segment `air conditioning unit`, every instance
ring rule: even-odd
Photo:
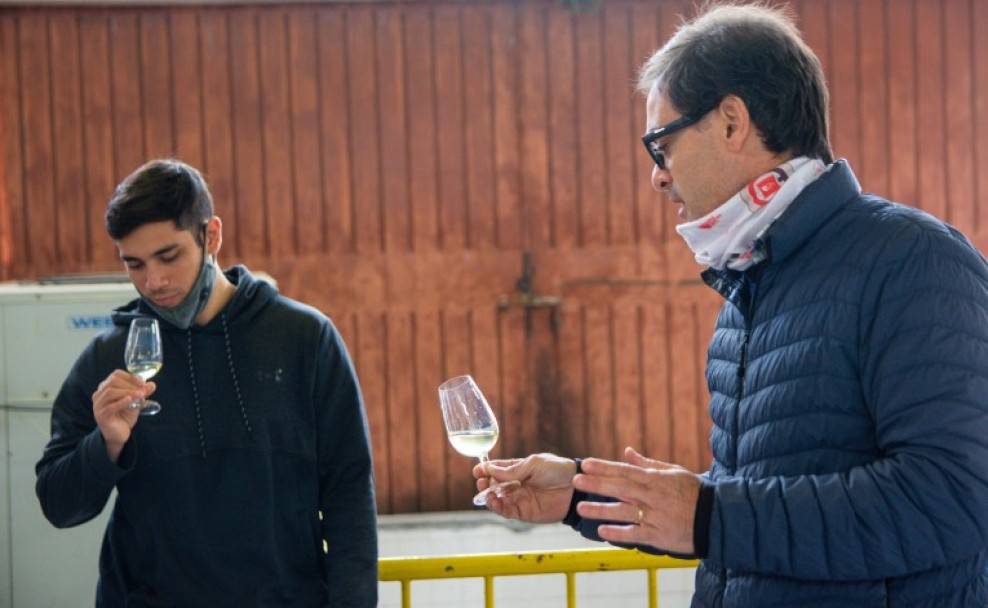
[[[90,522],[71,529],[58,530],[43,518],[35,491],[35,466],[50,435],[51,406],[69,369],[88,341],[111,324],[110,311],[138,296],[126,275],[85,275],[32,282],[0,283],[0,605],[15,608],[68,608],[93,606],[98,575],[98,556],[110,508]]]

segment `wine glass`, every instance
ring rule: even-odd
[[[129,331],[125,351],[125,362],[128,372],[146,381],[158,373],[163,363],[162,345],[159,326],[156,319],[145,317],[139,317],[132,320]],[[156,401],[142,398],[131,402],[129,407],[140,410],[140,415],[149,416],[157,414],[162,406]]]
[[[470,375],[461,375],[443,382],[439,387],[439,397],[448,438],[455,450],[464,455],[479,458],[482,464],[488,460],[488,453],[494,446],[498,438],[499,430],[496,419],[484,396]],[[497,484],[492,482],[490,487],[474,496],[473,503],[478,506],[486,505],[488,491],[497,491]]]

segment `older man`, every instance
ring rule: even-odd
[[[645,145],[654,162],[651,184],[679,208],[679,231],[704,269],[702,278],[725,298],[708,352],[707,377],[710,394],[712,466],[703,476],[626,450],[624,463],[589,458],[581,462],[546,454],[475,467],[479,487],[515,479],[488,508],[507,517],[540,522],[565,521],[587,537],[703,559],[696,576],[695,606],[981,607],[988,605],[988,269],[980,253],[954,228],[920,211],[863,193],[847,162],[833,160],[828,138],[827,92],[819,63],[786,14],[763,6],[715,6],[685,25],[643,65],[639,85],[647,96]]]

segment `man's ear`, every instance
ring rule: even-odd
[[[729,94],[723,98],[717,108],[723,131],[723,137],[726,144],[731,151],[740,151],[743,147],[746,140],[751,131],[751,122],[747,106],[741,98],[733,94]]]
[[[213,216],[208,221],[206,225],[206,240],[205,245],[206,253],[212,255],[217,255],[222,245],[222,220],[217,216]]]

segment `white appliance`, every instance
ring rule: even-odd
[[[72,529],[58,530],[43,518],[35,491],[35,466],[50,435],[50,407],[73,362],[89,340],[110,325],[110,311],[136,297],[137,292],[123,274],[58,278],[41,282],[0,283],[0,607],[21,608],[80,608],[93,606],[98,570],[98,553],[110,508],[93,520]]]

